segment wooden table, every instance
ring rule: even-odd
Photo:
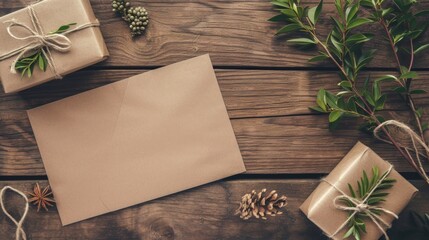
[[[94,10],[101,23],[101,28],[111,55],[107,61],[70,75],[62,80],[54,81],[17,94],[0,95],[0,186],[9,185],[28,192],[36,181],[46,186],[47,179],[40,155],[25,110],[113,82],[152,69],[206,53],[210,53],[224,98],[247,169],[247,173],[181,193],[67,226],[62,228],[56,209],[37,213],[35,207],[31,208],[24,227],[30,239],[216,239],[282,239],[305,240],[326,239],[320,230],[299,211],[298,207],[317,185],[321,177],[329,172],[358,140],[370,145],[377,153],[390,162],[418,188],[420,192],[395,224],[396,228],[408,224],[409,210],[429,212],[429,188],[391,146],[377,142],[352,127],[342,127],[335,132],[328,131],[327,116],[314,114],[307,109],[315,103],[315,94],[319,88],[334,89],[338,78],[333,65],[319,65],[307,63],[307,59],[315,53],[308,51],[301,51],[285,44],[285,39],[272,37],[279,25],[265,21],[275,14],[268,0],[164,0],[132,1],[144,4],[150,13],[151,19],[149,29],[144,37],[132,40],[124,22],[113,14],[109,0],[91,0]],[[254,189],[259,190],[263,188],[275,189],[289,197],[289,203],[286,214],[265,221],[256,219],[242,221],[234,212],[242,195]],[[377,44],[379,53],[368,70],[373,76],[393,71],[394,64],[380,35]],[[429,79],[429,53],[417,59],[417,65],[421,78],[414,83],[429,91],[423,80]],[[0,213],[0,239],[12,239],[16,228]],[[20,9],[31,1],[4,1],[0,2],[0,15]],[[7,195],[8,206],[16,216],[23,205],[23,200]],[[391,110],[402,110],[397,115],[407,115],[406,106],[392,95],[393,102],[386,107]],[[429,108],[429,96],[420,94],[416,104]],[[326,14],[321,21],[321,28],[326,32],[329,21]],[[333,13],[333,0],[327,0],[326,11]]]

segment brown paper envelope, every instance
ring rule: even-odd
[[[145,73],[27,111],[29,116],[56,201],[61,220],[64,225],[178,192],[236,174],[244,172],[245,168],[208,54]]]
[[[362,175],[363,169],[372,176],[372,167],[377,166],[382,174],[389,169],[390,164],[384,160],[368,147],[363,144],[358,142],[331,172],[326,178],[327,181],[333,184],[344,192],[348,194],[349,190],[347,184],[349,183],[356,189],[357,182]],[[306,200],[300,208],[307,217],[328,235],[334,233],[344,222],[349,217],[348,212],[336,209],[333,203],[333,199],[342,194],[325,182],[321,182],[319,185]],[[389,178],[393,178],[397,180],[393,187],[388,190],[389,194],[385,202],[379,206],[398,214],[403,210],[418,190],[395,170],[393,169],[389,175]],[[375,240],[380,238],[382,234],[372,221],[366,221],[366,225],[367,233],[362,235],[362,240]],[[342,239],[348,227],[345,227],[342,231],[337,234],[333,239]],[[381,216],[386,222],[392,222],[394,218],[383,213]]]

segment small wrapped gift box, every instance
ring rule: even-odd
[[[409,202],[418,190],[398,173],[393,169],[392,165],[385,161],[369,148],[362,143],[358,142],[353,148],[321,183],[305,201],[300,208],[308,218],[320,228],[328,236],[333,239],[354,239],[353,229],[349,234],[352,218],[356,215],[363,216],[366,233],[362,232],[360,236],[362,240],[377,240],[383,235],[387,236],[385,231]],[[365,178],[370,179],[365,182],[371,182],[374,168],[378,168],[378,175],[381,181],[371,184],[378,186],[380,190],[368,193],[369,197],[360,197],[359,189],[366,188],[359,183]],[[383,197],[385,201],[378,201],[377,197]],[[385,188],[386,184],[391,184],[391,187]],[[385,196],[381,192],[389,194]],[[367,174],[362,174],[364,170]],[[371,188],[366,186],[367,190]]]
[[[44,0],[0,18],[0,77],[5,93],[11,93],[20,91],[65,75],[101,61],[108,57],[108,52],[99,28],[99,23],[92,10],[89,0]],[[17,60],[34,55],[38,50],[43,51],[44,63],[40,66],[38,61],[33,65],[31,78],[26,74],[21,74],[23,67],[21,63],[17,64]],[[59,28],[70,24],[69,28]]]

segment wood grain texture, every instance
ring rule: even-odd
[[[233,70],[217,69],[216,73],[220,87],[230,118],[243,118],[315,114],[307,108],[315,105],[315,99],[318,89],[322,88],[336,92],[340,90],[336,85],[339,79],[336,72],[328,71],[300,71],[278,70]],[[55,101],[85,91],[111,83],[145,72],[145,70],[87,70],[72,74],[61,80],[53,81],[16,94],[7,95],[0,92],[0,112],[4,115],[9,115]],[[407,110],[408,108],[397,94],[388,90],[394,87],[391,83],[381,87],[389,93],[386,109],[391,110]],[[429,91],[429,87],[426,83],[425,79],[429,78],[429,72],[422,70],[419,74],[420,78],[413,81],[413,88]],[[414,96],[417,106],[425,107],[429,105],[429,94],[419,94]],[[365,75],[369,75],[375,78],[393,72],[380,72],[365,72]]]
[[[326,116],[320,115],[308,115],[304,116],[276,117],[264,118],[242,119],[231,120],[239,144],[248,173],[272,174],[285,173],[326,173],[330,171],[353,145],[359,140],[369,145],[386,160],[392,162],[400,173],[413,171],[406,161],[389,145],[377,142],[368,136],[352,128],[340,129],[334,132],[328,130]],[[12,114],[7,118],[2,118],[2,132],[0,139],[0,175],[45,175],[44,169],[36,143],[25,112],[17,112]],[[352,123],[346,121],[346,125]]]
[[[325,64],[321,65],[311,64],[306,61],[317,51],[302,51],[286,44],[284,37],[274,37],[274,33],[282,25],[266,21],[276,14],[268,0],[237,1],[193,0],[157,0],[133,1],[133,4],[145,6],[149,12],[151,20],[146,36],[133,40],[132,39],[125,23],[111,11],[111,0],[91,0],[96,15],[101,21],[101,28],[111,55],[107,61],[98,65],[107,67],[112,66],[158,66],[172,63],[205,53],[210,53],[216,66],[300,67],[315,66],[324,67],[329,65]],[[370,67],[395,67],[392,54],[388,51],[388,45],[383,39],[381,28],[377,26],[372,26],[370,31],[378,35],[368,46],[378,49],[377,55]],[[326,35],[330,27],[331,22],[328,17],[334,15],[333,0],[327,0],[325,4],[325,9],[321,17],[319,29],[322,35]],[[32,0],[22,0],[18,1],[0,1],[0,15],[14,11],[24,6]],[[426,68],[429,61],[429,55],[425,54],[416,60],[417,67]],[[317,1],[313,0],[305,0],[304,4],[315,5]],[[429,1],[422,1],[422,8],[429,7]]]
[[[288,240],[311,240],[326,239],[320,230],[305,217],[298,208],[318,184],[318,180],[236,180],[218,182],[200,187],[187,191],[97,217],[67,226],[62,228],[56,208],[48,212],[36,212],[36,207],[31,207],[24,226],[29,238],[34,240],[41,239],[45,240],[60,239],[107,239],[130,239],[161,240],[173,239],[200,240],[218,239],[229,240],[253,239]],[[254,219],[243,221],[234,214],[242,195],[253,189],[259,190],[263,188],[275,189],[281,194],[287,195],[289,204],[285,214],[271,218],[265,221]],[[409,225],[408,216],[410,210],[421,212],[429,212],[429,207],[426,203],[429,196],[429,190],[423,181],[412,181],[413,184],[421,190],[393,226],[399,225],[404,226]],[[19,216],[22,211],[23,201],[10,192],[6,197],[7,206],[15,216]],[[15,229],[8,219],[0,214],[0,236],[4,239],[11,239]],[[30,191],[34,182],[0,182],[0,188],[6,185],[10,185],[23,191]],[[47,185],[44,180],[41,185]]]
[[[298,210],[299,205],[318,183],[314,181],[293,180],[289,181],[230,181],[211,184],[171,196],[104,215],[78,223],[62,227],[56,210],[37,213],[32,206],[24,227],[30,239],[125,239],[143,239],[147,240],[190,239],[202,240],[209,239],[323,239],[321,232],[304,217]],[[238,216],[233,215],[239,201],[244,193],[254,188],[259,189],[265,187],[274,188],[283,193],[288,194],[289,200],[288,213],[268,221],[260,221],[252,220],[245,222],[241,221]],[[15,229],[6,218],[0,216],[0,236],[12,238]],[[19,215],[18,210],[22,205],[21,201],[9,194],[7,199],[9,207],[15,215]],[[30,190],[32,183],[28,182],[0,182],[0,186],[11,185],[22,190]]]
[[[261,174],[296,173],[328,173],[351,147],[359,140],[371,145],[381,156],[395,164],[399,171],[408,172],[412,170],[393,148],[384,144],[374,142],[370,137],[351,127],[340,129],[334,132],[328,131],[326,115],[309,115],[308,106],[313,105],[314,97],[318,88],[332,89],[336,80],[336,74],[332,72],[274,71],[258,70],[217,70],[220,87],[237,137],[248,172]],[[45,175],[40,155],[25,110],[45,104],[80,92],[107,84],[143,72],[139,70],[98,70],[96,71],[82,71],[71,75],[62,80],[54,81],[14,95],[0,94],[0,163],[0,175]],[[394,98],[389,108],[406,109],[398,98]],[[417,101],[420,106],[427,106],[429,102],[426,95],[418,95]],[[423,81],[418,80],[414,85],[429,90]],[[424,78],[429,72],[420,72]],[[382,74],[377,72],[372,74]],[[272,117],[260,118],[266,116]]]

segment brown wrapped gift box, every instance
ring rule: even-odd
[[[369,174],[374,166],[378,167],[381,173],[385,172],[389,169],[391,165],[380,157],[368,147],[363,144],[358,142],[325,179],[346,193],[349,193],[348,183],[355,187],[357,181],[362,175],[363,169]],[[308,218],[328,235],[332,235],[347,219],[350,212],[339,210],[334,206],[333,202],[334,198],[342,194],[326,182],[321,182],[311,195],[305,201],[300,208],[306,214]],[[418,190],[398,173],[393,169],[389,175],[389,177],[397,180],[393,187],[388,190],[389,194],[385,202],[380,206],[393,212],[399,214],[409,202]],[[362,240],[375,240],[381,237],[382,233],[370,219],[366,223],[367,233],[362,235]],[[347,226],[332,238],[334,239],[342,239],[347,230]],[[389,223],[395,219],[391,216],[386,214],[381,214],[382,219]],[[352,240],[352,237],[347,238]]]
[[[63,76],[101,61],[108,57],[108,51],[105,44],[99,27],[90,27],[66,35],[70,40],[72,44],[71,49],[67,52],[62,53],[51,49],[52,56],[58,73]],[[77,23],[72,28],[85,24],[98,22],[91,7],[89,0],[46,0],[32,5],[43,29],[45,34],[57,30],[60,26],[72,23]],[[0,62],[0,78],[5,92],[10,93],[20,91],[46,82],[55,78],[55,75],[50,67],[44,72],[36,67],[34,69],[34,75],[30,78],[24,76],[21,80],[21,73],[14,74],[10,72],[10,66],[17,56],[15,55]],[[8,52],[23,46],[32,40],[18,40],[9,35],[7,28],[9,24],[4,22],[13,19],[15,19],[32,28],[33,27],[27,7],[0,18],[0,56]],[[21,37],[29,35],[29,32],[22,29],[14,29],[15,34]]]

